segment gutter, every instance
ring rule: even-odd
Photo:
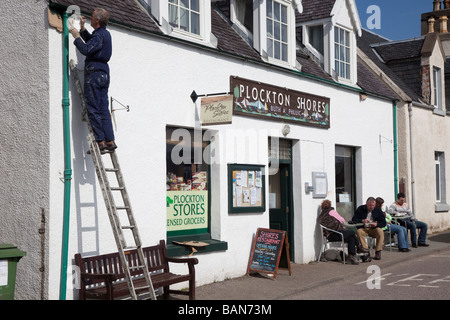
[[[410,138],[410,155],[411,175],[411,198],[412,210],[414,214],[415,208],[415,183],[414,168],[413,143],[413,134],[412,129],[413,131],[412,123],[412,119],[413,115],[412,111],[412,103],[408,103],[409,118]]]
[[[396,195],[398,194],[398,188],[399,190],[398,183],[399,179],[398,178],[398,143],[397,130],[398,132],[397,123],[397,101],[393,101],[393,137],[394,143],[393,147],[394,157],[394,190],[395,194],[394,195],[394,199],[396,199]]]
[[[62,13],[63,21],[63,96],[62,100],[63,114],[63,125],[64,147],[64,160],[65,164],[64,177],[64,202],[63,223],[63,227],[61,259],[60,292],[60,300],[65,300],[66,298],[68,249],[69,237],[70,213],[70,201],[72,172],[71,165],[70,122],[70,118],[69,109],[70,105],[69,92],[69,43],[68,20],[68,16],[67,12]]]

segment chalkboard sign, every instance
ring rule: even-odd
[[[289,251],[286,231],[270,229],[258,228],[255,237],[252,248],[247,273],[248,275],[250,271],[262,272],[263,273],[272,274],[275,279],[280,262],[280,259],[283,255],[286,259],[286,265],[289,270],[290,276],[291,274]]]

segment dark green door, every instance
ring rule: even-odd
[[[287,231],[290,252],[289,252],[291,260],[294,260],[293,251],[293,244],[292,214],[291,201],[292,197],[291,190],[291,164],[284,164],[280,163],[278,172],[269,176],[269,205],[270,227],[272,229],[282,230]]]

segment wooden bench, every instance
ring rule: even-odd
[[[118,252],[88,257],[82,257],[81,254],[75,254],[75,263],[80,269],[80,277],[81,275],[79,300],[94,299],[110,300],[130,295],[129,290]],[[195,270],[194,265],[198,263],[197,258],[171,258],[167,256],[165,241],[161,240],[158,245],[143,248],[144,254],[151,277],[154,289],[163,288],[164,298],[167,299],[170,293],[189,295],[189,299],[195,299]],[[146,282],[141,269],[131,269],[131,272],[135,288],[145,286]],[[189,273],[184,275],[175,274],[170,272],[169,263],[187,263]],[[137,250],[130,250],[126,256],[130,266],[142,265],[140,264]],[[184,282],[189,281],[189,291],[175,290],[169,290],[169,286],[176,283]],[[148,292],[148,290],[137,290],[137,294]]]

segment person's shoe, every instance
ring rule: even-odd
[[[101,154],[104,154],[106,152],[107,146],[106,142],[103,140],[101,141],[99,141],[98,144]],[[91,155],[91,151],[89,150],[85,153]]]
[[[361,256],[362,263],[363,262],[371,262],[372,260],[372,259],[369,254],[368,254]]]
[[[430,245],[426,243],[418,243],[418,246],[421,247],[427,247]]]
[[[117,147],[117,146],[114,141],[113,139],[112,141],[105,143],[105,149],[109,150],[107,151],[112,151],[116,149]]]
[[[349,260],[351,264],[354,265],[359,265],[359,261],[357,259],[355,255],[349,255],[348,258],[348,262]]]
[[[103,140],[99,142],[98,143],[99,149],[102,150],[107,149],[107,145],[105,141]]]
[[[357,245],[357,253],[369,253],[369,249],[367,249],[363,248],[360,244],[358,247]]]
[[[413,242],[412,247],[417,248],[417,244],[415,242],[414,244]]]
[[[399,248],[398,251],[401,252],[408,252],[411,250],[407,248]]]
[[[381,251],[377,251],[376,250],[374,259],[377,260],[381,260]]]

